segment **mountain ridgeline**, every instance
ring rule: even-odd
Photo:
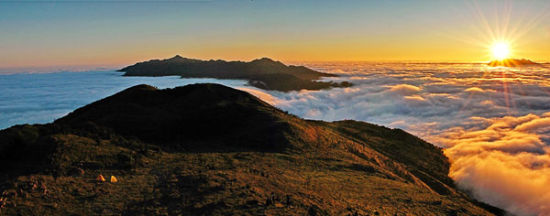
[[[337,75],[315,71],[303,66],[287,66],[280,62],[265,58],[257,59],[249,62],[235,61],[211,60],[207,61],[185,58],[178,55],[172,58],[161,60],[152,60],[135,64],[118,70],[124,72],[124,76],[172,76],[176,75],[185,78],[206,78],[229,79],[238,79],[247,80],[249,85],[266,90],[276,90],[285,92],[295,90],[317,90],[335,87],[350,87],[352,84],[348,82],[317,81],[323,77],[336,77]]]
[[[487,65],[493,67],[542,67],[543,65],[539,63],[532,61],[528,59],[514,59],[508,58],[510,59],[494,60],[490,61]]]
[[[352,120],[332,122],[305,120],[280,110],[245,92],[216,84],[196,84],[161,90],[147,85],[138,85],[78,109],[52,123],[40,125],[19,125],[0,131],[0,174],[0,212],[7,215],[438,215],[484,215],[503,214],[500,210],[477,202],[456,188],[448,176],[449,164],[441,149],[403,131]],[[115,176],[117,180],[104,182],[99,176]]]

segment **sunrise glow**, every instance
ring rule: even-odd
[[[510,54],[510,47],[508,43],[504,42],[495,42],[491,47],[491,53],[493,58],[497,60],[502,60],[508,58]]]
[[[167,0],[0,0],[0,186],[0,215],[91,215],[249,215],[483,215],[550,216],[550,0],[379,1]]]

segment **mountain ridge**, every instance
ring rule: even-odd
[[[3,207],[1,213],[26,215],[73,214],[172,215],[176,214],[209,215],[235,214],[242,215],[274,214],[279,215],[328,215],[341,214],[362,215],[425,214],[448,215],[490,215],[499,211],[479,204],[457,189],[447,175],[449,164],[441,149],[403,131],[351,120],[328,122],[301,119],[268,104],[248,93],[217,84],[195,84],[162,90],[146,85],[138,85],[78,109],[52,123],[43,125],[19,125],[0,131],[0,170],[5,174],[0,181]],[[97,182],[95,178],[100,174],[117,176],[118,183]]]
[[[296,91],[304,89],[309,90],[318,90],[336,87],[348,87],[353,84],[346,82],[320,81],[318,80],[324,77],[337,77],[337,75],[328,73],[324,73],[313,70],[303,66],[286,65],[279,61],[275,61],[266,57],[253,60],[249,62],[239,61],[209,60],[204,60],[185,58],[178,55],[171,58],[160,60],[151,60],[137,63],[123,68],[118,71],[125,72],[123,76],[169,76],[176,75],[185,78],[206,78],[229,79],[240,79],[247,80],[249,85],[267,90],[288,91]]]

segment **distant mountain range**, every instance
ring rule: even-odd
[[[448,175],[449,162],[440,149],[404,131],[351,120],[332,122],[305,120],[280,110],[245,92],[215,84],[196,84],[161,90],[145,85],[138,85],[78,109],[52,123],[40,125],[19,125],[0,131],[0,212],[5,215],[484,215],[503,214],[501,210],[475,201],[457,189]]]
[[[317,90],[335,87],[350,87],[352,84],[348,82],[333,82],[317,81],[323,77],[336,77],[337,75],[315,71],[303,66],[287,66],[280,62],[265,58],[257,59],[249,62],[235,61],[211,60],[207,61],[185,58],[178,55],[172,58],[161,60],[153,60],[142,62],[120,69],[127,76],[171,76],[176,75],[185,78],[206,78],[229,79],[240,79],[247,80],[249,85],[268,90],[288,91],[305,89],[310,90]]]
[[[532,66],[543,66],[540,64],[527,59],[504,59],[502,60],[494,60],[488,63],[489,66],[496,67],[513,67]]]

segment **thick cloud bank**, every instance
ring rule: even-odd
[[[540,116],[532,114],[516,117],[509,116],[489,119],[482,118],[476,119],[485,123],[485,127],[466,130],[460,127],[450,129],[442,133],[438,141],[452,147],[445,150],[445,154],[452,160],[450,176],[457,181],[459,185],[473,192],[476,197],[495,205],[504,207],[508,210],[519,215],[550,215],[550,195],[549,191],[550,179],[550,146],[547,145],[550,137],[550,113],[546,113]]]
[[[459,186],[470,191],[480,199],[519,215],[550,215],[550,133],[550,68],[526,68],[518,69],[492,68],[479,64],[357,64],[317,64],[308,66],[324,71],[342,74],[337,80],[348,80],[355,84],[354,87],[321,91],[302,91],[285,94],[276,92],[258,94],[256,90],[250,92],[285,110],[306,118],[327,120],[356,119],[404,129],[446,149],[445,153],[452,161],[451,177],[457,181]]]
[[[280,108],[304,118],[327,120],[355,119],[404,129],[446,149],[445,153],[452,161],[450,176],[462,187],[484,201],[520,215],[550,215],[550,77],[550,66],[518,69],[492,68],[479,64],[422,64],[324,63],[306,65],[321,71],[342,74],[333,80],[353,82],[354,87],[315,91],[305,91],[285,93],[261,90],[247,85],[245,81],[204,79],[181,79],[177,77],[122,77],[116,72],[97,72],[0,75],[0,128],[22,123],[42,123],[51,121],[77,108],[133,85],[144,83],[163,88],[201,82],[217,82],[247,91]]]

